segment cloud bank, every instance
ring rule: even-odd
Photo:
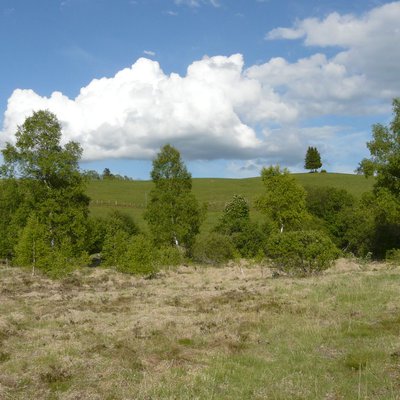
[[[294,26],[276,28],[265,35],[267,40],[302,40],[305,46],[319,48],[316,53],[292,63],[283,58],[273,58],[265,63],[245,68],[242,55],[206,57],[191,63],[184,77],[174,73],[167,75],[156,61],[140,58],[131,67],[119,71],[114,77],[95,79],[82,89],[76,99],[71,99],[59,92],[52,93],[50,97],[44,97],[28,89],[16,89],[9,99],[0,140],[0,146],[6,141],[12,141],[16,129],[33,110],[48,109],[56,114],[63,125],[65,140],[77,140],[84,147],[84,161],[115,158],[151,159],[161,146],[168,142],[178,147],[188,160],[239,159],[246,160],[269,159],[289,165],[301,162],[307,145],[321,143],[329,152],[336,144],[341,127],[307,127],[308,118],[327,116],[363,115],[390,111],[390,99],[400,94],[398,67],[400,63],[400,2],[395,2],[373,9],[362,16],[331,14],[323,19],[307,19],[296,22]],[[337,48],[336,55],[329,57],[322,52],[328,47]],[[193,5],[199,1],[185,1]]]

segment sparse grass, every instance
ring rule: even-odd
[[[104,181],[89,181],[87,192],[92,201],[91,206],[91,214],[97,216],[103,216],[113,209],[118,209],[131,215],[141,228],[145,229],[145,223],[142,215],[145,209],[149,194],[152,188],[152,181],[119,181],[108,180]],[[249,201],[252,215],[255,219],[260,219],[260,214],[254,210],[254,202],[263,192],[262,178],[235,179],[207,178],[193,179],[193,191],[199,202],[208,204],[207,218],[202,227],[202,231],[209,232],[216,222],[227,202],[231,200],[234,194],[241,194]],[[363,176],[347,174],[338,174],[334,173],[316,174],[304,173],[294,175],[303,186],[331,186],[341,189],[345,189],[355,196],[360,197],[362,193],[371,190],[374,182],[373,178],[367,179]]]
[[[281,277],[272,280],[272,271],[265,267],[262,274],[259,266],[239,267],[233,264],[221,268],[180,267],[175,271],[161,272],[156,279],[149,280],[120,274],[112,270],[98,269],[85,269],[62,281],[52,281],[17,268],[0,268],[0,399],[316,399],[400,399],[400,268],[383,264],[369,264],[362,269],[350,261],[339,260],[336,266],[319,276],[304,278]]]

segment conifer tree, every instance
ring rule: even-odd
[[[316,147],[308,147],[307,152],[305,157],[305,161],[304,168],[312,171],[309,172],[317,172],[317,169],[321,168],[322,164],[320,154]]]

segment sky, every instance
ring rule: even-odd
[[[102,171],[107,167],[114,173],[138,179],[149,179],[151,161],[164,144],[169,143],[177,148],[194,177],[256,177],[263,166],[278,164],[294,172],[304,172],[304,158],[308,146],[315,146],[320,151],[324,168],[329,172],[353,173],[362,159],[368,156],[366,144],[371,138],[371,128],[374,123],[388,124],[391,120],[392,98],[400,96],[400,1],[359,0],[10,0],[0,0],[0,149],[8,142],[13,143],[17,127],[36,110],[46,109],[56,114],[63,127],[63,142],[78,141],[83,149],[82,168]]]

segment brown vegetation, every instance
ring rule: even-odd
[[[256,266],[240,266],[233,264],[223,268],[181,267],[177,270],[161,272],[153,279],[134,277],[103,269],[88,269],[80,271],[61,281],[53,281],[44,277],[33,276],[21,269],[0,267],[0,399],[126,399],[175,398],[193,398],[198,379],[206,379],[207,371],[213,364],[215,359],[243,354],[252,349],[265,362],[275,362],[278,356],[270,342],[285,335],[285,325],[279,325],[279,319],[286,315],[292,321],[303,319],[304,327],[318,334],[318,329],[343,325],[332,304],[332,294],[325,300],[331,305],[321,304],[312,299],[316,287],[335,288],[338,278],[344,283],[352,276],[356,288],[363,276],[375,276],[388,267],[380,265],[370,266],[361,272],[359,264],[342,261],[322,276],[303,279],[283,277],[274,280],[269,269]],[[345,366],[364,369],[369,360],[358,361],[357,357],[328,343],[317,348],[322,357],[328,359],[342,359]],[[396,357],[400,342],[392,338],[391,383],[398,386],[400,371]],[[377,329],[399,330],[393,315],[380,321]],[[400,312],[394,298],[384,307]],[[355,315],[351,318],[357,322],[363,316]],[[342,313],[361,312],[350,308]],[[396,267],[393,272],[398,278],[400,271]],[[205,393],[197,398],[208,397]]]

